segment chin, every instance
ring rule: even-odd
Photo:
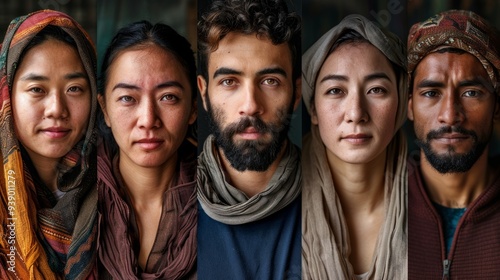
[[[348,153],[338,157],[340,160],[350,164],[367,164],[373,161],[377,156],[377,155],[365,152],[357,151],[359,152]]]

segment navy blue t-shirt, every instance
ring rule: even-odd
[[[281,210],[261,220],[241,225],[229,225],[210,219],[199,204],[198,229],[198,254],[197,261],[198,265],[197,276],[199,280],[210,279],[218,280],[223,279],[257,279],[261,280],[270,279],[301,279],[301,196]]]

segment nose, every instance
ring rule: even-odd
[[[244,94],[240,108],[239,113],[242,116],[252,116],[262,114],[263,110],[263,107],[259,98],[259,92],[260,94],[259,88],[254,85],[250,83],[243,87]]]
[[[461,123],[464,119],[463,106],[460,101],[460,98],[451,92],[445,94],[441,100],[440,109],[438,117],[438,122],[448,125],[455,125]]]
[[[65,119],[69,116],[69,112],[66,99],[64,93],[59,92],[57,91],[53,91],[50,95],[50,96],[47,100],[47,104],[45,112],[45,118],[61,119]]]
[[[345,104],[345,108],[344,120],[348,123],[355,123],[355,124],[359,123],[368,122],[369,118],[369,115],[366,109],[366,102],[362,95],[358,92],[352,92],[346,96],[347,99]]]
[[[161,126],[161,121],[158,114],[158,110],[154,100],[148,99],[146,100],[142,100],[140,104],[139,109],[137,112],[138,116],[138,119],[137,124],[140,128],[147,129],[157,128]]]

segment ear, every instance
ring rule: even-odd
[[[199,75],[197,77],[197,81],[198,89],[202,98],[203,106],[205,110],[206,112],[207,110],[206,100],[207,88],[207,83],[203,76]]]
[[[413,121],[414,120],[412,99],[413,95],[411,93],[408,100],[408,107],[407,116],[410,121]]]
[[[496,99],[495,106],[494,117],[494,121],[499,121],[500,119],[500,95],[497,94]]]
[[[97,99],[103,113],[105,122],[108,127],[111,127],[110,124],[109,118],[106,109],[105,98],[102,94],[98,94]]]
[[[302,96],[302,85],[300,76],[295,82],[295,96],[294,105],[294,109],[295,111],[298,107],[300,103]]]
[[[311,121],[311,122],[313,125],[317,125],[319,124],[317,114],[315,107],[314,100],[316,99],[311,100],[312,103],[310,105]]]
[[[190,125],[194,123],[197,117],[198,110],[197,105],[197,101],[195,98],[192,103],[191,114],[188,122]]]

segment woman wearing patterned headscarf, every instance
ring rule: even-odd
[[[302,216],[303,232],[302,245],[303,273],[304,279],[406,279],[406,191],[407,187],[406,142],[400,129],[406,118],[407,90],[406,59],[403,45],[397,37],[380,29],[373,23],[362,16],[350,15],[320,38],[303,56],[303,97],[311,117],[312,131],[304,140],[303,157],[303,184]]]
[[[94,46],[87,34],[77,22],[61,12],[43,10],[12,20],[2,45],[0,59],[0,84],[1,98],[0,139],[3,164],[0,194],[0,279],[96,279],[97,200],[96,179],[95,117],[97,105],[97,93],[95,77],[96,55]]]

